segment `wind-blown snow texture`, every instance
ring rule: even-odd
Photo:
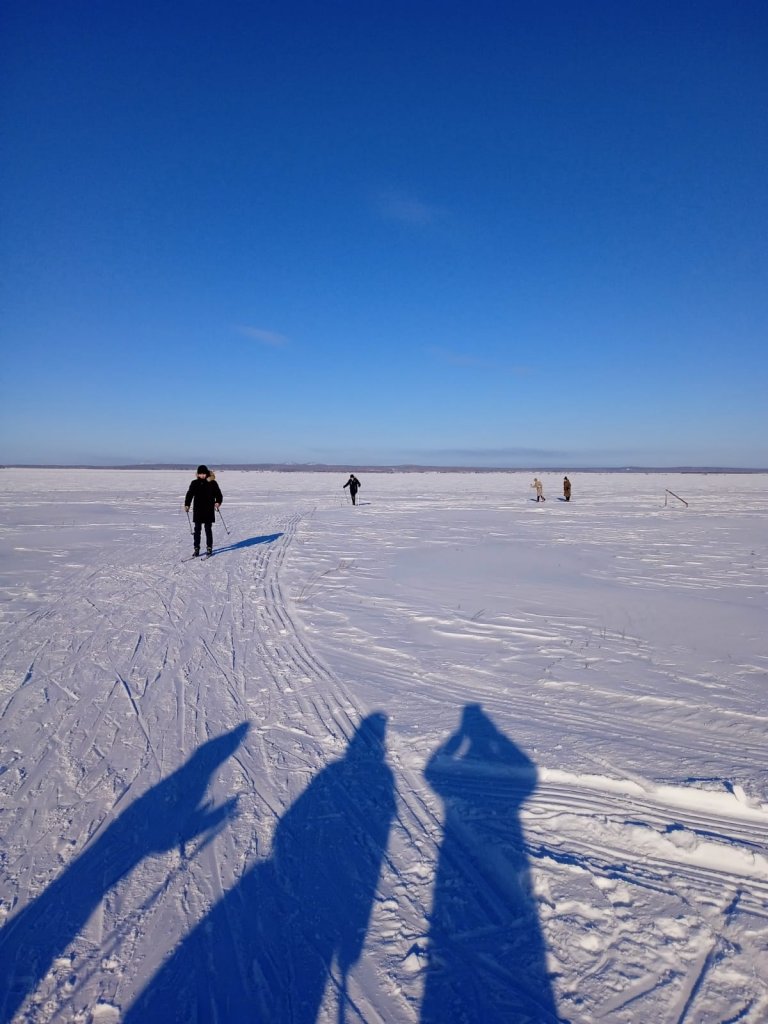
[[[0,1021],[130,1022],[494,1024],[498,1022],[760,1022],[768,1019],[768,478],[764,476],[577,475],[570,504],[559,500],[560,477],[544,477],[546,504],[536,504],[525,474],[367,475],[355,509],[336,478],[326,474],[220,473],[229,535],[215,526],[216,555],[208,562],[186,561],[192,543],[181,503],[189,475],[166,471],[6,470],[0,472],[2,563],[0,729]],[[667,486],[691,503],[663,506]]]

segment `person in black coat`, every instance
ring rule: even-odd
[[[343,489],[349,487],[351,500],[354,506],[356,503],[356,495],[358,490],[361,485],[359,481],[354,474],[350,474],[349,480],[343,485]]]
[[[199,556],[200,551],[201,529],[205,527],[207,554],[211,556],[213,545],[212,525],[215,520],[215,514],[223,500],[222,492],[205,465],[200,465],[197,470],[197,476],[190,484],[185,499],[185,510],[189,513],[190,506],[194,504],[193,516],[194,528],[194,556]]]

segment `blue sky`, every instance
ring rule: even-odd
[[[552,467],[644,465],[768,466],[768,7],[762,2],[429,2],[409,1],[146,3],[7,0],[0,13],[0,65],[4,155],[0,168],[1,410],[2,462],[118,463],[140,461],[403,463]]]

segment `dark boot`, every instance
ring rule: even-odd
[[[213,552],[213,548],[211,547],[207,547],[206,552],[207,556],[211,556]]]
[[[195,548],[193,552],[193,557],[199,557],[200,553],[199,548]]]

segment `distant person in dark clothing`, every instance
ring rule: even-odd
[[[191,481],[185,499],[185,510],[189,513],[190,506],[194,504],[193,514],[194,530],[194,557],[199,556],[200,552],[201,530],[204,525],[206,535],[207,555],[211,556],[213,549],[212,525],[215,520],[215,511],[218,510],[223,500],[222,492],[206,465],[200,465],[197,470],[196,478]]]
[[[563,482],[563,492],[565,501],[570,501],[571,493],[571,483],[566,475]]]
[[[343,489],[349,487],[351,500],[353,505],[356,505],[356,498],[357,492],[361,484],[354,474],[350,474],[349,480],[343,485]]]

